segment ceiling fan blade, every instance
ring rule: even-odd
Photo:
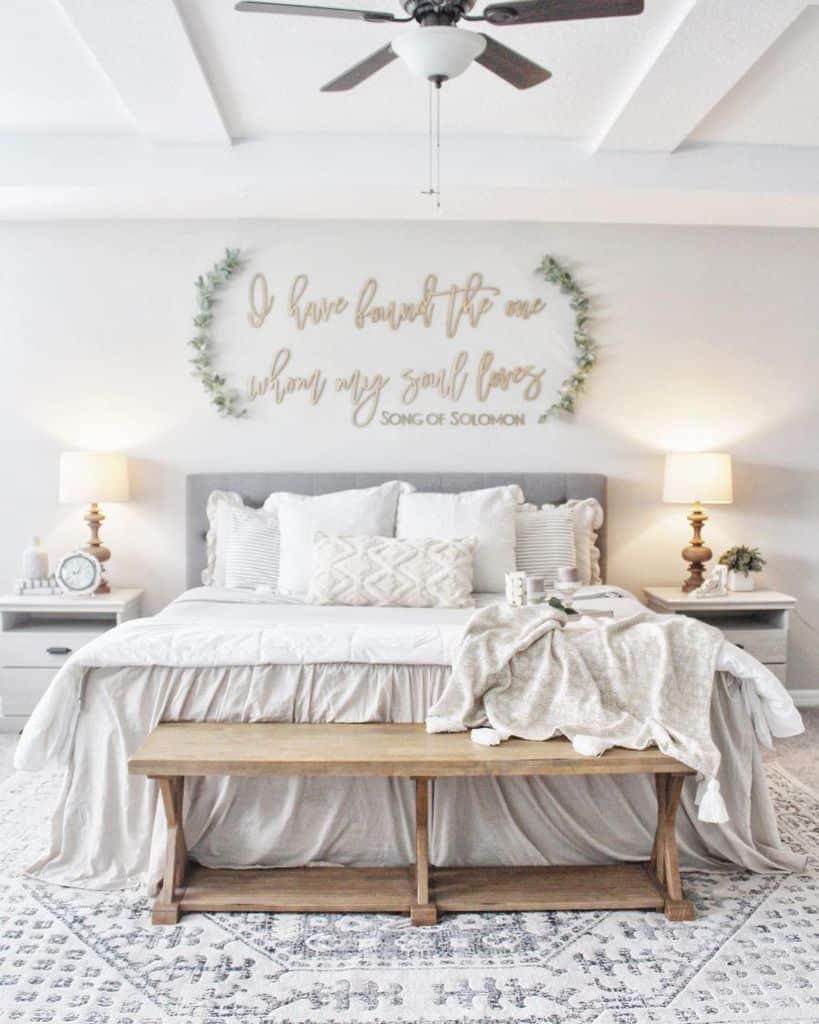
[[[353,88],[371,76],[396,59],[396,55],[389,43],[387,45],[376,51],[321,88],[321,92],[330,92],[345,91]]]
[[[358,20],[369,22],[390,22],[409,21],[409,18],[396,18],[392,13],[308,5],[273,2],[266,2],[266,0],[240,0],[235,6],[235,10],[243,12],[249,12]]]
[[[644,11],[644,0],[522,0],[518,3],[513,0],[508,3],[491,4],[483,10],[483,19],[494,25],[509,25],[639,15]]]
[[[546,81],[551,77],[551,73],[516,51],[501,44],[491,37],[481,33],[486,42],[486,49],[474,60],[518,89],[526,89]]]

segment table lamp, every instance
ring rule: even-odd
[[[698,453],[670,453],[666,455],[664,480],[663,501],[673,503],[682,503],[692,506],[687,518],[693,529],[693,536],[689,545],[682,552],[682,557],[691,564],[689,575],[682,585],[683,592],[690,592],[702,584],[704,577],[704,565],[712,556],[712,551],[704,543],[701,536],[702,529],[708,518],[702,505],[731,503],[733,499],[732,486],[731,457],[725,453],[702,452]]]
[[[59,491],[60,503],[89,503],[90,507],[85,519],[90,529],[90,541],[82,550],[94,555],[102,564],[111,558],[111,551],[100,542],[99,529],[105,518],[98,507],[100,502],[125,502],[130,498],[127,457],[121,454],[66,452],[60,456]],[[95,593],[110,593],[110,587],[104,576]]]

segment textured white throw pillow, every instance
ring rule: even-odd
[[[524,500],[520,486],[510,485],[454,494],[430,493],[402,494],[398,506],[396,536],[405,539],[431,538],[442,539],[475,536],[478,540],[474,558],[474,585],[476,591],[500,593],[505,590],[505,573],[515,570],[515,516],[517,508]]]
[[[275,592],[278,588],[279,566],[279,535],[278,520],[275,513],[233,507],[228,510],[228,534],[224,579],[226,588],[253,589],[263,586]]]
[[[557,568],[577,566],[574,524],[571,511],[562,507],[552,509],[538,510],[521,509],[516,515],[516,558],[517,570],[546,577],[547,583],[554,582]]]
[[[397,504],[401,494],[412,489],[408,483],[392,481],[375,487],[350,490],[315,496],[307,496],[284,493],[271,495],[265,503],[265,510],[275,509],[278,514],[280,537],[280,557],[279,590],[283,595],[302,596],[308,589],[313,569],[313,535],[317,530],[333,534],[394,536]]]
[[[307,599],[309,603],[327,605],[428,607],[460,608],[473,606],[473,555],[478,540],[474,537],[445,540],[433,539],[408,540],[375,536],[346,536],[330,535],[319,531],[314,534],[314,568]]]
[[[593,498],[586,499],[573,499],[559,506],[551,505],[542,506],[543,510],[552,510],[565,509],[571,514],[574,526],[576,555],[576,564],[583,584],[598,584],[602,582],[600,568],[600,552],[596,545],[598,531],[603,524],[604,514],[599,502]]]
[[[257,525],[266,541],[265,547],[267,551],[275,544],[275,568],[268,553],[263,554],[267,566],[262,572],[265,578],[258,581],[275,589],[278,575],[278,528],[275,510],[255,509],[245,505],[241,496],[236,492],[214,491],[209,495],[206,510],[209,526],[206,541],[207,563],[201,577],[204,585],[221,587],[250,586],[250,583],[232,583],[228,581],[229,552],[232,540],[239,544],[240,558],[244,559],[248,543],[242,534],[248,529],[255,535]],[[237,579],[246,571],[235,569],[232,578]]]

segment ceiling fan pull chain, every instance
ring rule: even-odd
[[[422,194],[431,197],[435,196],[435,159],[434,154],[435,112],[433,90],[433,84],[430,80],[428,94],[428,136],[427,140],[428,146],[428,166],[427,171],[428,177],[427,188],[422,190]]]
[[[441,135],[440,110],[441,84],[439,80],[435,85],[436,101],[436,138],[435,142],[436,150],[436,206],[437,212],[441,213]]]
[[[434,193],[434,164],[433,141],[434,109],[434,104],[433,85],[431,81],[428,84],[428,188],[428,192],[431,197]]]

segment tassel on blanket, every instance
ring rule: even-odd
[[[574,735],[571,739],[573,749],[578,753],[584,756],[591,757],[595,757],[599,756],[615,744],[602,738],[588,735]]]
[[[509,737],[504,736],[494,728],[480,728],[472,729],[470,733],[470,737],[473,742],[480,745],[489,746],[496,746],[500,744]]]
[[[720,785],[716,778],[707,779],[703,776],[697,775],[698,785],[695,797],[695,804],[698,809],[698,816],[699,820],[712,823],[725,823],[729,821],[729,815],[720,791]]]
[[[428,716],[426,722],[426,729],[427,733],[465,732],[468,728],[463,723],[451,718],[436,716]]]

